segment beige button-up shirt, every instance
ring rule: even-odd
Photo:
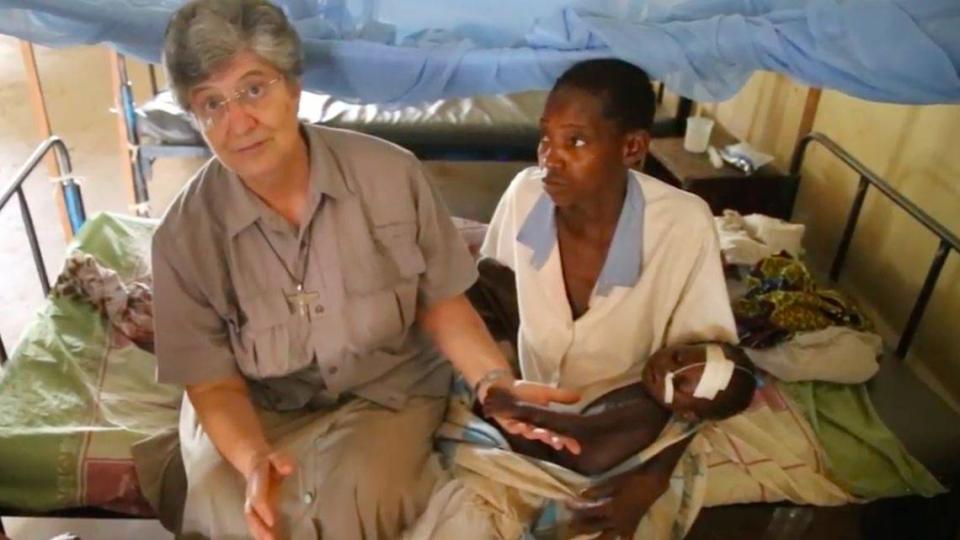
[[[349,392],[391,408],[399,408],[410,395],[443,396],[448,390],[450,369],[415,322],[417,310],[464,292],[477,279],[473,262],[436,191],[430,186],[418,161],[408,152],[383,140],[347,131],[303,125],[309,144],[312,218],[297,229],[271,209],[215,158],[203,167],[170,205],[153,239],[154,309],[159,381],[189,385],[215,381],[240,373],[248,380],[254,400],[261,407],[283,410],[321,405]],[[291,299],[301,275],[309,302],[302,311]]]

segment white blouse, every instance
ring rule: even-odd
[[[542,188],[542,171],[534,166],[518,173],[498,204],[481,250],[483,256],[493,257],[516,272],[521,325],[518,338],[521,372],[525,379],[578,389],[640,369],[651,354],[664,346],[699,341],[737,342],[736,331],[723,274],[717,238],[709,208],[701,199],[646,175],[632,171],[623,209],[603,268],[589,300],[589,309],[574,322],[566,294],[554,220],[554,205]]]

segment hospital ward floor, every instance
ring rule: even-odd
[[[36,49],[53,132],[61,136],[70,148],[75,172],[83,176],[82,188],[88,214],[100,211],[129,212],[129,191],[121,176],[123,164],[118,152],[118,130],[111,111],[110,66],[104,48],[78,47],[62,50]],[[956,540],[936,533],[945,520],[955,519],[960,507],[957,494],[921,504],[911,500],[879,501],[867,506],[826,509],[782,508],[771,515],[762,507],[712,509],[705,512],[688,538],[695,540],[778,539],[937,538]],[[9,349],[42,299],[18,212],[14,206],[0,216],[0,269],[0,331]],[[27,81],[17,40],[0,36],[0,179],[5,182],[12,177],[39,140],[28,97]],[[173,538],[154,520],[36,519],[3,518],[7,535],[14,540],[46,540],[69,531],[86,540],[160,540]],[[54,276],[62,264],[65,245],[52,196],[53,186],[43,178],[33,178],[27,190],[49,274]],[[445,194],[456,176],[483,184],[482,194],[460,191],[449,204],[467,207],[478,197],[489,197],[495,187],[504,185],[523,164],[440,164],[430,166]],[[158,215],[198,165],[197,160],[158,160],[150,186],[153,215]],[[138,101],[147,97],[146,69],[134,64],[131,69]]]

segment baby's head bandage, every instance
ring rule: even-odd
[[[693,393],[693,397],[711,400],[715,398],[717,394],[729,385],[733,372],[738,366],[732,361],[726,358],[720,345],[706,345],[706,362],[696,363],[688,365],[667,373],[665,377],[664,402],[668,404],[672,404],[674,395],[674,386],[673,379],[676,374],[693,367],[703,365],[704,367],[700,380]]]

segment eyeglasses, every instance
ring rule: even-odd
[[[223,121],[226,116],[228,103],[235,101],[248,110],[260,107],[270,88],[284,78],[277,77],[265,82],[253,82],[235,92],[232,96],[222,98],[210,97],[194,108],[196,117],[206,131],[211,129]]]

